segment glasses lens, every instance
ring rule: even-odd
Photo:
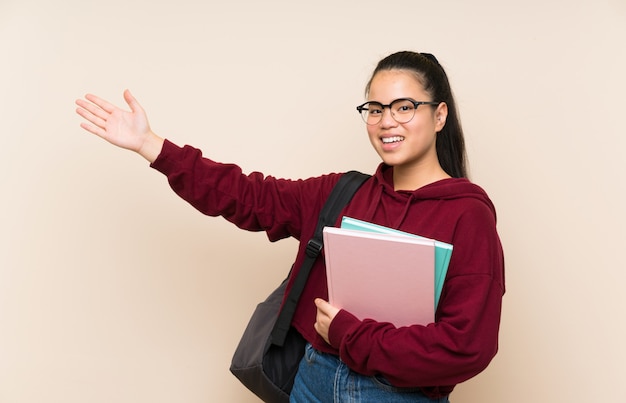
[[[412,101],[405,99],[399,99],[391,103],[390,108],[391,109],[393,118],[399,123],[406,123],[410,121],[414,116],[416,107]]]
[[[385,108],[389,108],[393,119],[399,123],[406,123],[412,120],[415,114],[416,106],[412,100],[406,99],[397,99],[389,105],[383,105],[378,102],[369,102],[362,105],[359,109],[362,118],[367,125],[375,125],[379,123],[383,116]]]
[[[360,111],[362,119],[366,124],[373,125],[378,123],[381,119],[383,112],[383,108],[381,104],[376,102],[368,102],[363,105]]]

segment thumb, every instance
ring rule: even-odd
[[[316,298],[314,301],[314,302],[316,306],[319,310],[324,311],[326,307],[328,304],[328,302],[320,298]]]
[[[132,112],[135,112],[143,110],[141,106],[136,99],[127,88],[124,92],[124,99],[131,109]]]

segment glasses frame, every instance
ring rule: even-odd
[[[366,118],[363,114],[364,111],[370,111],[366,106],[373,103],[379,105],[382,109],[384,114],[384,109],[388,108],[393,119],[397,122],[401,124],[407,123],[411,121],[414,117],[416,111],[420,105],[438,105],[442,102],[430,101],[416,101],[410,98],[399,98],[394,100],[388,104],[383,104],[379,102],[375,101],[368,101],[356,107],[364,122],[369,125],[375,125],[379,124],[382,120],[383,114],[381,114],[379,120],[374,123],[369,123]],[[414,108],[415,108],[413,116],[408,120],[404,122],[399,122],[396,118],[392,110],[391,111],[391,106],[398,101],[407,101],[413,104]]]

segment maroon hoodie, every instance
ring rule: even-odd
[[[365,375],[382,375],[396,387],[420,387],[428,395],[434,397],[450,394],[455,385],[476,375],[485,368],[497,352],[502,297],[505,291],[503,252],[496,229],[496,215],[494,206],[481,188],[465,179],[445,179],[412,191],[394,191],[391,167],[381,163],[374,175],[362,186],[340,216],[344,215],[453,244],[453,252],[436,314],[435,323],[398,328],[389,323],[359,319],[342,309],[332,322],[329,335],[331,345],[327,344],[314,330],[316,310],[313,300],[318,296],[327,300],[326,275],[323,258],[318,259],[312,270],[297,308],[292,324],[317,350],[338,355],[352,370]],[[151,166],[166,175],[173,190],[200,211],[211,216],[222,216],[241,228],[252,231],[265,231],[271,242],[292,236],[301,241],[294,266],[295,270],[302,265],[306,243],[313,235],[321,208],[341,174],[330,174],[303,180],[278,179],[255,172],[245,176],[237,165],[218,163],[202,157],[200,150],[187,146],[180,148],[167,140],[159,157]]]

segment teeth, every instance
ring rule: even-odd
[[[404,139],[404,137],[400,136],[393,136],[395,137],[382,138],[382,142],[385,144],[386,144],[403,141]]]

